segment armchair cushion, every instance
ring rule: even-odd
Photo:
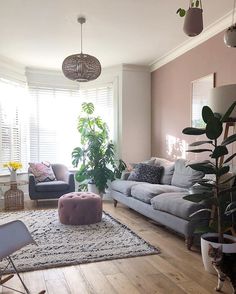
[[[68,189],[69,188],[69,184],[63,181],[53,181],[49,182],[41,182],[36,184],[35,189],[36,191],[41,192],[59,191],[63,191]]]
[[[33,174],[35,177],[35,181],[36,183],[41,182],[55,181],[56,179],[54,172],[50,163],[46,162],[41,162],[43,163],[29,163],[29,172]]]

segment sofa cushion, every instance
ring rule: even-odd
[[[182,198],[188,194],[187,192],[187,194],[183,192],[177,192],[173,193],[164,193],[152,198],[151,203],[152,207],[157,210],[163,211],[168,213],[186,220],[190,220],[189,216],[200,209],[204,208],[203,204],[197,203],[195,203],[184,199]],[[196,215],[197,218],[201,215]]]
[[[147,182],[149,183],[156,184],[160,183],[160,181],[163,171],[163,167],[157,166],[153,166],[148,164],[140,163],[135,169],[135,170],[131,172],[130,176],[128,178],[129,182],[130,180],[132,181]]]
[[[69,188],[69,184],[63,181],[52,181],[50,182],[41,182],[36,184],[35,189],[38,192],[46,192],[61,191],[65,191]]]
[[[170,185],[171,183],[172,178],[174,171],[175,163],[166,159],[162,158],[155,157],[157,158],[151,158],[154,159],[155,159],[155,165],[158,166],[162,166],[164,170],[160,181],[161,184]]]
[[[188,192],[188,190],[186,189],[181,188],[169,185],[152,184],[146,183],[140,183],[131,187],[131,196],[143,202],[151,204],[150,203],[151,199],[157,195],[164,193],[173,192],[185,192],[186,195]]]
[[[116,179],[118,180],[114,180],[111,184],[111,189],[119,192],[126,195],[127,196],[131,196],[131,187],[137,184],[137,182],[135,181],[130,181],[122,180]]]
[[[183,159],[178,159],[177,161],[176,159],[174,173],[172,178],[171,185],[187,188],[191,187],[194,183],[194,182],[203,178],[204,174],[204,173],[197,171],[193,170],[191,167],[187,166],[186,165],[187,161]]]

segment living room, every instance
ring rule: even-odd
[[[181,133],[183,129],[191,125],[193,101],[193,83],[211,75],[211,88],[225,85],[236,84],[234,60],[236,56],[235,48],[228,48],[224,42],[225,31],[232,23],[233,1],[202,1],[204,30],[195,37],[188,37],[183,30],[184,17],[175,14],[179,7],[188,9],[189,2],[184,0],[139,2],[125,1],[118,2],[102,0],[97,3],[90,1],[36,1],[29,3],[22,0],[1,4],[0,92],[1,140],[0,210],[3,216],[15,214],[11,211],[4,212],[4,195],[9,187],[9,171],[1,166],[8,161],[22,162],[22,167],[17,173],[18,189],[24,193],[24,211],[46,212],[45,226],[57,221],[49,218],[49,211],[53,210],[53,217],[57,218],[57,200],[49,201],[42,200],[37,203],[29,198],[28,173],[28,163],[46,161],[65,164],[73,174],[79,169],[72,165],[71,153],[76,146],[80,146],[80,135],[77,128],[82,102],[93,102],[97,114],[106,122],[110,131],[109,137],[114,143],[117,155],[127,164],[127,170],[134,163],[144,162],[152,157],[161,158],[173,162],[179,159],[195,160],[206,159],[206,155],[186,152],[190,143],[198,138]],[[61,258],[63,262],[51,266],[45,262],[43,267],[33,267],[28,271],[19,269],[24,281],[34,294],[45,288],[47,293],[213,293],[217,284],[217,276],[207,273],[203,267],[200,247],[197,240],[189,251],[185,245],[183,234],[150,218],[119,202],[115,208],[108,192],[103,198],[103,208],[110,223],[115,222],[121,232],[126,226],[135,234],[128,237],[138,243],[144,240],[147,252],[141,256],[133,243],[133,255],[121,255],[115,249],[131,245],[119,244],[119,239],[112,240],[118,245],[108,252],[114,258],[93,256],[93,260],[67,263],[68,255]],[[83,51],[96,57],[102,65],[102,71],[98,78],[85,83],[70,80],[63,75],[62,64],[66,57],[80,52],[83,40]],[[25,291],[15,276],[5,285]],[[223,289],[224,293],[232,293],[230,283],[226,281]],[[83,14],[87,21],[81,25],[76,19]],[[0,285],[1,293],[15,293],[9,290]],[[55,226],[55,231],[46,233],[52,238],[59,226]],[[44,239],[45,233],[39,233],[38,238]],[[234,159],[230,171],[235,171]],[[47,253],[42,248],[41,259]],[[233,143],[229,153],[235,152]],[[31,223],[32,232],[37,224]],[[76,192],[79,185],[75,180]]]

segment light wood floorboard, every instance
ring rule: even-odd
[[[37,294],[39,290],[46,289],[47,293],[52,294],[142,294],[167,294],[171,293],[176,294],[204,294],[215,293],[214,288],[217,283],[217,277],[209,274],[204,271],[199,248],[193,247],[192,251],[187,250],[182,237],[153,222],[145,217],[118,203],[116,209],[111,202],[104,202],[104,210],[126,225],[147,241],[160,249],[161,253],[157,255],[122,259],[65,267],[23,273],[22,276],[27,285],[31,290],[32,294]],[[26,201],[26,209],[44,209],[56,207],[56,201],[48,202],[40,202],[37,207],[33,201]],[[12,287],[17,287],[23,290],[15,276],[8,284]],[[224,293],[232,293],[229,283],[225,282],[223,289]],[[0,293],[11,294],[16,293],[0,287]]]

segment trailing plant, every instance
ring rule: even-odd
[[[112,141],[109,140],[109,133],[107,124],[98,116],[93,115],[95,109],[93,103],[82,103],[82,112],[78,119],[78,124],[77,128],[80,135],[81,147],[74,148],[72,155],[72,163],[75,168],[81,163],[80,167],[75,176],[76,180],[84,187],[84,184],[91,183],[96,185],[100,193],[103,193],[107,187],[107,180],[113,180],[117,177],[121,176],[122,171],[126,168],[126,164],[120,159],[116,161],[115,151],[115,147]]]
[[[229,194],[236,191],[236,186],[225,188],[225,184],[226,184],[235,179],[235,175],[225,180],[221,179],[230,171],[229,163],[236,155],[235,153],[228,157],[221,163],[221,158],[229,153],[227,147],[230,144],[236,141],[236,134],[230,136],[226,138],[219,144],[219,138],[222,134],[223,130],[223,123],[228,121],[230,116],[236,105],[236,100],[222,117],[218,114],[214,114],[210,107],[204,106],[202,110],[202,118],[206,125],[205,128],[195,128],[189,127],[184,129],[183,133],[187,135],[203,135],[205,134],[208,140],[198,141],[189,145],[195,148],[187,151],[190,152],[197,153],[208,152],[210,159],[197,163],[188,164],[191,168],[197,171],[200,171],[206,174],[214,174],[216,180],[212,181],[205,179],[198,181],[199,184],[209,188],[209,192],[188,195],[183,198],[193,202],[197,202],[205,201],[211,209],[206,208],[198,211],[191,215],[191,217],[204,211],[211,211],[211,215],[208,227],[201,228],[201,233],[215,231],[218,233],[218,243],[224,243],[223,234],[229,226],[229,220],[227,217],[236,211],[236,202],[230,202]],[[199,148],[199,146],[207,144],[209,147]]]
[[[201,5],[200,0],[190,0],[190,6],[188,7],[193,8],[198,8],[202,7],[199,5]],[[184,9],[183,8],[179,8],[176,12],[180,17],[184,17],[185,16],[187,11]]]

